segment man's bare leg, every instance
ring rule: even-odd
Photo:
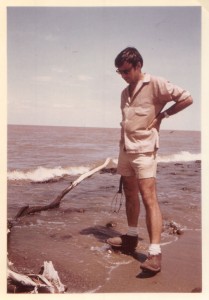
[[[111,245],[112,247],[116,247],[120,248],[126,252],[133,252],[137,246],[138,242],[138,219],[140,210],[140,206],[138,193],[139,193],[138,183],[136,177],[134,176],[129,177],[123,176],[123,187],[125,195],[126,201],[126,212],[128,224],[128,229],[127,234],[107,239],[107,243]]]
[[[156,190],[156,182],[155,178],[149,178],[145,179],[138,179],[138,185],[146,211],[146,219],[147,227],[151,244],[158,244],[160,243],[162,228],[162,217],[160,209],[158,202]]]
[[[138,225],[138,221],[140,210],[140,205],[138,193],[139,193],[139,189],[137,180],[135,176],[128,176],[130,177],[123,176],[123,187],[125,195],[126,201],[126,211],[128,226],[135,227],[139,226]]]
[[[139,179],[138,182],[139,189],[142,196],[143,204],[144,202],[146,213],[146,222],[150,240],[150,244],[148,252],[148,257],[146,261],[142,263],[140,267],[143,271],[147,271],[156,273],[161,270],[161,254],[160,243],[162,228],[162,217],[160,209],[158,202],[156,190],[156,182],[155,178],[149,178],[147,179]]]

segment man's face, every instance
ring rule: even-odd
[[[133,67],[133,65],[127,62],[126,61],[123,65],[116,70],[122,77],[126,82],[130,84],[132,83],[136,83],[139,79],[141,71],[141,70],[140,66]]]

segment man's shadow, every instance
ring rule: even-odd
[[[120,235],[122,234],[120,232],[116,230],[112,227],[106,226],[96,225],[98,226],[89,227],[82,230],[80,232],[81,235],[90,235],[90,234],[94,235],[96,239],[102,243],[106,243],[106,240],[111,237],[121,236]],[[116,248],[112,247],[112,250],[118,253],[120,253],[131,256],[136,260],[141,263],[143,263],[147,258],[148,257],[144,254],[136,251],[129,253],[119,248]],[[141,271],[141,273],[137,274],[136,278],[148,278],[152,277],[156,275],[157,274],[153,272],[149,272]],[[139,241],[142,241],[143,239],[139,237]]]

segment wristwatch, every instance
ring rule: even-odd
[[[169,118],[171,116],[165,111],[164,110],[163,114],[165,118]]]

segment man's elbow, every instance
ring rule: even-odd
[[[187,106],[191,106],[189,105],[193,104],[193,99],[190,95],[186,100]]]

